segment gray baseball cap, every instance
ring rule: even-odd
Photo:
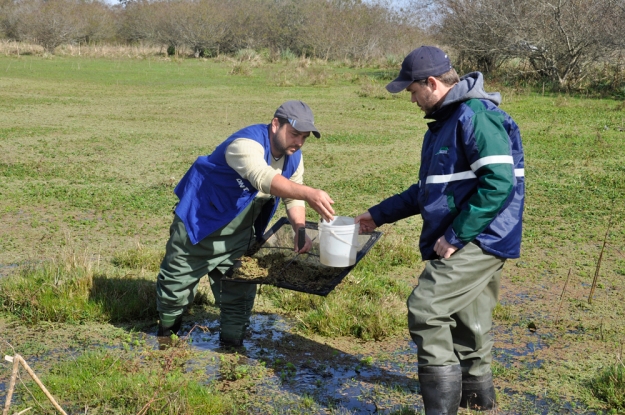
[[[320,134],[314,124],[314,117],[312,111],[308,105],[301,101],[292,100],[284,103],[277,109],[274,115],[274,118],[280,118],[287,119],[293,128],[300,132],[311,132],[315,137],[320,138]]]

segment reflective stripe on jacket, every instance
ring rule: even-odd
[[[419,245],[424,260],[439,258],[433,249],[437,239],[444,236],[449,243],[460,249],[469,242],[474,241],[486,251],[500,257],[507,258],[519,258],[521,240],[525,185],[524,180],[524,157],[519,128],[510,116],[489,99],[469,99],[465,101],[445,106],[433,114],[434,121],[428,124],[428,131],[424,137],[419,175],[419,182],[400,194],[390,197],[369,210],[376,224],[390,223],[415,214],[422,214],[423,226]]]

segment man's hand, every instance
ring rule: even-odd
[[[307,186],[295,183],[279,174],[276,174],[271,183],[271,194],[283,198],[288,198],[300,200],[304,200],[313,209],[326,221],[333,221],[335,212],[332,207],[333,200],[325,191]]]
[[[332,198],[324,191],[319,189],[312,188],[308,188],[305,200],[309,205],[313,209],[320,214],[323,219],[328,222],[333,221],[335,212],[332,206],[334,202]]]
[[[355,223],[359,223],[360,225],[359,231],[360,233],[365,232],[372,232],[377,226],[373,220],[371,215],[368,211],[360,215],[355,218]]]
[[[444,236],[443,236],[437,240],[434,247],[434,251],[443,259],[448,259],[452,254],[459,249],[453,245],[449,244],[446,240]]]
[[[301,228],[305,229],[305,220],[306,214],[304,206],[294,206],[287,210],[287,216],[292,226],[294,233],[294,252],[304,253],[309,251],[312,247],[312,240],[306,235],[304,247],[301,249],[299,249],[298,242],[298,235]]]
[[[305,253],[310,251],[312,247],[312,242],[311,238],[307,235],[305,237],[305,242],[304,246],[300,249],[298,250],[299,246],[298,245],[298,238],[297,233],[296,231],[294,238],[294,251],[298,253]]]

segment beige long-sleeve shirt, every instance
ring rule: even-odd
[[[227,164],[236,171],[245,179],[249,181],[259,192],[256,197],[269,197],[272,181],[275,176],[282,173],[285,158],[284,156],[276,160],[271,156],[271,165],[267,165],[264,157],[265,153],[262,145],[251,139],[239,138],[230,143],[227,148],[225,156]],[[304,165],[302,157],[296,170],[289,180],[299,184],[303,184]],[[287,210],[295,206],[305,206],[305,202],[301,200],[283,198]]]

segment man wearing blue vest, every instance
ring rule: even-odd
[[[430,121],[422,146],[419,181],[400,194],[388,198],[356,218],[362,232],[369,232],[378,226],[418,214],[422,215],[423,223],[419,246],[424,260],[428,261],[407,303],[410,335],[418,347],[420,389],[427,415],[457,414],[459,406],[480,410],[489,410],[495,407],[495,393],[490,365],[492,360],[492,311],[498,300],[501,272],[506,259],[519,257],[524,199],[524,155],[518,127],[509,115],[498,108],[501,98],[499,93],[485,93],[482,74],[476,71],[459,78],[446,54],[436,47],[422,46],[409,54],[404,60],[398,77],[385,88],[394,94],[406,90]]]
[[[296,236],[299,228],[305,225],[305,201],[326,220],[331,220],[334,214],[333,201],[326,192],[303,185],[304,164],[300,149],[310,133],[319,138],[311,109],[302,101],[287,101],[277,109],[270,124],[255,124],[238,131],[216,147],[212,154],[198,157],[174,190],[179,199],[156,286],[159,317],[158,336],[167,336],[179,332],[183,312],[193,301],[200,278],[208,274],[215,302],[220,307],[220,340],[223,345],[237,347],[242,345],[256,295],[256,285],[222,281],[222,276],[265,231],[266,227],[276,211],[280,198],[284,199],[287,215]],[[307,252],[313,244],[308,237],[306,243],[298,252]]]

